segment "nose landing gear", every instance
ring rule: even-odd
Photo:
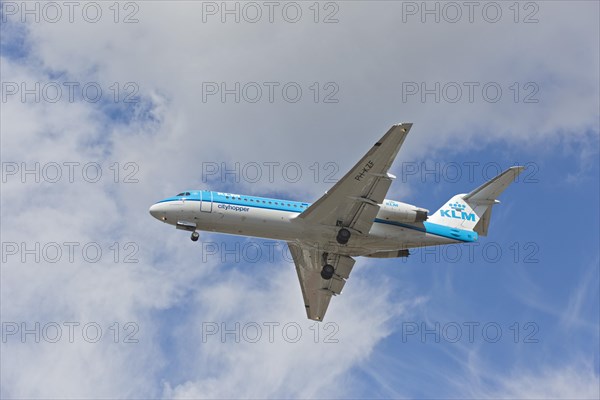
[[[199,233],[197,231],[193,231],[195,232],[192,232],[191,236],[191,240],[195,242],[199,240]]]

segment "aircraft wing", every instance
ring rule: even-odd
[[[288,245],[294,261],[302,292],[305,306],[308,318],[317,321],[322,321],[327,309],[332,296],[340,294],[350,273],[355,262],[353,258],[346,256],[324,252],[305,243],[289,242]],[[323,279],[320,274],[322,267],[326,263],[331,264],[335,269],[335,274],[331,279],[327,280]]]
[[[379,210],[379,206],[383,201],[394,177],[388,171],[413,124],[403,123],[391,127],[388,131],[366,154],[357,164],[324,195],[297,217],[308,222],[313,222],[326,225],[343,226],[364,234],[368,233]]]

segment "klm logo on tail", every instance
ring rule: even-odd
[[[466,209],[466,205],[457,202],[455,203],[449,203],[450,210],[440,209],[440,214],[442,217],[458,219],[464,220],[471,221],[475,222],[475,213],[468,213],[464,211]]]

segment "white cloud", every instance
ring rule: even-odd
[[[359,272],[342,296],[333,299],[330,308],[330,316],[323,324],[305,320],[301,308],[301,295],[292,266],[288,264],[269,267],[269,281],[266,287],[257,287],[250,276],[239,273],[226,273],[223,281],[213,283],[199,292],[193,304],[194,312],[177,328],[178,346],[185,360],[181,364],[190,365],[192,378],[183,382],[166,382],[165,397],[190,398],[219,398],[294,397],[311,398],[324,396],[343,397],[351,395],[350,389],[330,384],[341,379],[353,367],[369,357],[374,345],[390,333],[390,321],[404,313],[406,309],[412,307],[412,302],[405,301],[398,307],[391,303],[388,285],[374,284],[362,279]],[[236,332],[235,323],[239,323],[238,332],[221,336],[224,330]],[[259,265],[244,267],[255,269],[254,274],[265,267]],[[261,332],[257,339],[257,324]],[[211,334],[215,328],[218,332]]]
[[[460,385],[472,398],[511,399],[539,399],[543,398],[564,399],[597,399],[600,395],[600,377],[589,362],[580,360],[571,362],[561,366],[537,366],[529,365],[514,369],[503,374],[491,374],[486,377],[484,373],[476,372],[477,378],[471,382],[467,381]],[[491,380],[492,384],[483,384],[483,377]]]
[[[537,376],[526,373],[517,373],[508,380],[504,382],[505,388],[504,396],[490,396],[496,398],[500,397],[509,398],[521,398],[525,399],[542,398],[585,399],[597,399],[600,395],[600,378],[590,365],[586,365],[582,367],[569,365],[555,370],[546,370]]]
[[[170,100],[163,105],[164,127],[154,139],[142,146],[114,146],[121,156],[141,160],[159,149],[170,156],[170,165],[186,183],[197,176],[182,169],[191,160],[240,162],[257,161],[297,161],[306,166],[315,162],[335,161],[344,170],[392,123],[400,119],[417,122],[402,157],[416,157],[457,146],[463,150],[498,138],[520,144],[539,143],[554,135],[576,136],[589,129],[597,131],[598,85],[596,72],[600,66],[594,40],[598,32],[594,17],[597,4],[552,2],[540,4],[537,24],[514,24],[510,10],[505,8],[506,18],[498,23],[420,23],[417,17],[402,22],[402,4],[340,3],[339,24],[314,24],[310,19],[297,23],[221,24],[217,16],[201,24],[202,6],[190,3],[181,8],[168,3],[154,2],[140,4],[139,24],[114,24],[107,19],[99,24],[34,24],[30,29],[36,55],[40,56],[45,67],[66,72],[80,80],[96,80],[104,83],[136,81],[142,94],[163,93]],[[300,103],[290,104],[279,98],[273,103],[234,103],[230,95],[225,105],[215,96],[202,103],[202,82],[270,82],[299,82],[307,94]],[[498,82],[503,88],[502,102],[488,103],[479,96],[472,104],[428,101],[423,105],[415,95],[402,102],[402,83],[469,82]],[[331,82],[339,84],[339,104],[313,104],[308,87],[313,82]],[[508,86],[519,82],[520,98],[535,89],[522,87],[529,81],[539,86],[538,104],[513,103],[514,90]],[[324,191],[328,184],[307,190],[308,180],[292,186],[279,178],[278,182],[294,193],[309,190],[313,196]],[[577,24],[563,24],[565,7]],[[264,190],[270,186],[261,180],[249,190]]]

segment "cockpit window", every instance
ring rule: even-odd
[[[174,197],[185,196],[190,196],[190,192],[183,192],[178,194]]]

